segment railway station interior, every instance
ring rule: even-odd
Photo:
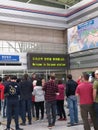
[[[28,73],[30,76],[36,72],[37,76],[45,78],[45,80],[48,80],[48,76],[52,73],[56,73],[56,79],[61,78],[65,84],[66,80],[66,74],[71,73],[75,81],[82,73],[86,72],[90,74],[98,69],[98,0],[0,0],[0,75],[2,78],[6,75],[16,75],[19,79],[24,74]],[[46,122],[36,122],[29,126],[23,126],[24,130],[44,130],[48,129]],[[57,121],[57,126],[55,126],[54,130],[83,130],[83,125],[79,125],[72,127],[67,127],[65,122],[61,122]],[[1,121],[5,122],[5,119],[0,118]],[[80,119],[81,121],[81,116]]]

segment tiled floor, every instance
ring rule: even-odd
[[[33,120],[32,125],[28,125],[28,124],[25,126],[19,126],[25,130],[49,130],[48,126],[47,128],[47,124],[48,124],[46,119],[43,121],[34,121]],[[67,127],[67,122],[70,120],[64,121],[58,121],[57,119],[55,127],[52,128],[52,130],[83,130],[83,125],[79,125],[70,127]],[[0,121],[2,121],[5,125],[6,123],[6,119],[2,119],[1,117]],[[12,126],[14,129],[14,121],[12,121]],[[3,126],[3,130],[5,128],[4,124]],[[2,130],[1,127],[0,130]],[[94,128],[90,129],[93,130],[93,129]]]
[[[33,118],[32,125],[28,125],[28,124],[25,126],[19,126],[25,130],[49,130],[48,126],[47,128],[48,122],[47,124],[47,119],[44,119],[44,121],[39,120],[41,121],[35,121]],[[69,127],[67,127],[67,122],[69,122],[69,116],[67,116],[67,121],[58,121],[57,119],[55,127],[52,128],[52,130],[83,130],[83,125],[82,124],[80,125]],[[3,119],[0,115],[0,122],[3,122],[1,123],[5,124],[4,126],[3,124],[3,129],[4,130],[5,127],[6,129],[6,123],[6,119]],[[78,108],[79,113],[78,111],[79,115],[79,122],[83,121],[81,119],[80,113],[80,111]],[[13,128],[15,127],[14,123],[13,119],[11,124]],[[68,115],[68,109],[67,109],[65,104],[66,115]],[[92,126],[91,130],[94,130]],[[1,127],[0,130],[2,130]]]

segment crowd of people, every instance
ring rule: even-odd
[[[24,74],[22,78],[21,79],[17,79],[16,75],[12,76],[5,76],[3,80],[0,76],[0,96],[1,106],[0,108],[2,117],[7,119],[7,121],[6,130],[10,130],[10,127],[12,118],[14,118],[15,122],[15,129],[18,130],[24,130],[19,126],[21,125],[25,126],[26,124],[31,125],[32,123],[32,118],[34,117],[36,121],[40,120],[44,120],[44,118],[47,118],[48,124],[48,128],[53,128],[51,127],[55,126],[56,120],[56,115],[60,116],[59,117],[58,120],[61,121],[66,121],[67,119],[66,113],[64,105],[65,103],[63,102],[67,102],[68,108],[69,108],[70,122],[68,122],[67,126],[73,126],[79,124],[78,111],[78,102],[80,102],[80,111],[83,122],[84,128],[84,130],[91,130],[90,126],[89,117],[90,115],[90,119],[94,127],[94,130],[98,130],[98,70],[96,70],[93,74],[93,80],[89,80],[89,74],[85,73],[82,74],[77,81],[74,81],[71,74],[68,74],[66,84],[63,84],[62,80],[61,79],[55,80],[55,75],[54,73],[50,75],[48,82],[47,80],[46,82],[44,78],[37,78],[36,74],[34,73],[31,78],[27,75],[29,74]],[[20,117],[22,122],[19,125],[19,118]]]

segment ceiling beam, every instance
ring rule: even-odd
[[[29,0],[25,3],[30,3],[32,1],[30,0]]]
[[[42,0],[45,1],[52,3],[63,5],[68,8],[71,7],[69,5],[63,2],[61,2],[58,0],[59,1],[53,0]]]

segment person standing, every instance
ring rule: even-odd
[[[32,93],[32,115],[34,119],[35,116],[35,97]],[[33,91],[34,89],[34,88],[36,85],[37,80],[34,80],[33,83]]]
[[[98,70],[96,70],[95,73],[95,77],[93,85],[93,94],[94,104],[96,116],[96,122],[98,125]]]
[[[10,82],[10,76],[8,75],[7,74],[4,78],[3,84],[5,88]],[[3,115],[4,119],[6,116],[6,112],[7,108],[6,103],[6,98],[4,98],[4,102],[3,111]]]
[[[14,111],[14,117],[15,115],[14,120],[15,118],[15,124],[16,130],[24,130],[21,128],[19,128],[19,124],[18,120],[19,114],[19,100],[20,90],[18,85],[16,81],[17,79],[17,77],[16,76],[12,76],[11,78],[11,82],[8,84],[6,86],[4,90],[4,93],[6,97],[7,105],[7,126],[6,130],[10,130],[10,126],[13,113]]]
[[[0,93],[1,105],[1,114],[3,118],[4,116],[4,110],[3,112],[4,104],[4,90],[5,88],[2,82],[2,78],[0,76]]]
[[[38,80],[37,79],[36,73],[33,73],[31,78],[32,84],[34,80]]]
[[[77,81],[76,81],[78,85],[81,84],[82,80],[82,75],[80,75]]]
[[[20,84],[20,93],[21,105],[22,109],[21,107],[22,111],[22,115],[21,113],[22,122],[21,125],[26,125],[26,112],[28,115],[28,122],[30,126],[32,122],[31,110],[32,102],[32,96],[33,86],[31,81],[28,76],[28,74],[24,74],[23,79],[20,83],[19,86]]]
[[[46,85],[43,86],[43,90],[45,91],[45,96],[46,106],[46,110],[48,121],[48,128],[50,128],[55,125],[56,119],[56,95],[58,92],[58,88],[55,82],[55,76],[50,76],[50,80],[44,84]],[[52,114],[52,119],[51,117]]]
[[[66,94],[69,108],[70,120],[70,124],[68,124],[68,128],[69,126],[73,126],[77,124],[78,122],[78,110],[77,99],[77,95],[76,97],[75,92],[77,87],[77,83],[72,79],[72,75],[70,74],[69,74],[67,76],[68,81],[66,83]]]
[[[59,96],[58,94],[56,98],[57,100],[57,106],[59,113],[60,118],[58,119],[59,121],[66,120],[66,114],[64,108],[64,103],[65,91],[65,87],[63,83],[62,84],[62,80],[59,80],[58,83],[58,88]]]
[[[39,120],[39,110],[41,110],[41,120],[45,119],[44,118],[44,99],[45,101],[44,96],[44,92],[42,88],[42,83],[41,79],[37,79],[36,86],[34,87],[33,94],[35,97],[35,101],[36,115],[36,120]]]
[[[93,84],[89,82],[89,74],[85,73],[84,73],[82,78],[83,82],[79,85],[78,86],[76,90],[76,96],[79,96],[80,98],[80,109],[83,122],[84,126],[84,130],[91,130],[88,118],[88,115],[90,115],[92,122],[94,126],[94,130],[98,130],[98,126],[96,125],[96,121],[94,109],[93,96]]]
[[[33,73],[31,79],[31,81],[33,85],[33,90],[36,85],[37,80],[37,76],[36,73]],[[32,113],[33,119],[35,116],[35,97],[36,96],[32,95]]]

